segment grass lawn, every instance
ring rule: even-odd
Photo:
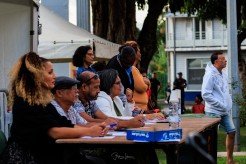
[[[218,134],[218,152],[224,152],[226,151],[225,142],[226,135],[222,128],[220,128]],[[246,127],[241,127],[240,130],[240,150],[241,152],[245,152],[246,150]],[[234,157],[234,160],[240,163],[241,164],[246,164],[246,157],[244,156],[237,156],[239,157]],[[217,160],[218,164],[225,164],[226,162],[226,158],[224,157],[218,157]]]
[[[235,158],[234,156],[234,161],[239,162],[239,164],[246,164],[246,157],[244,156],[236,156]],[[217,164],[226,164],[226,157],[218,157],[217,160]]]
[[[226,151],[225,142],[226,134],[221,127],[220,129],[219,127],[218,138],[218,152],[224,152]],[[244,152],[246,151],[246,127],[241,127],[240,130],[240,149],[243,153]]]
[[[223,130],[223,129],[220,128],[218,134],[218,152],[224,152],[226,151],[225,144],[225,139],[226,135]],[[246,151],[246,127],[241,127],[240,130],[240,148],[242,152]],[[166,164],[166,158],[165,153],[161,150],[159,148],[156,152],[158,156],[159,160],[159,164]],[[246,164],[246,157],[244,156],[238,156],[233,158],[233,159],[241,164]],[[225,164],[226,162],[226,157],[218,157],[217,159],[217,163],[220,164]]]

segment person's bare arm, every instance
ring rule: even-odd
[[[87,124],[77,124],[73,127],[75,128],[82,127],[90,127],[96,125],[101,124],[101,122],[87,122]]]
[[[99,119],[105,120],[109,117],[103,113],[100,109],[98,109],[95,114],[96,118]]]
[[[73,138],[77,138],[83,136],[101,136],[107,133],[106,128],[106,124],[99,124],[91,127],[79,127],[75,128],[61,127],[54,127],[49,129],[48,131],[48,135],[53,138],[56,139]]]
[[[80,113],[80,116],[84,118],[87,122],[100,122],[98,123],[104,122],[105,119],[95,119],[90,116],[85,112],[81,112],[83,113]]]
[[[140,115],[138,116],[137,116],[129,120],[119,120],[118,123],[118,129],[125,128],[136,128],[143,127],[145,125],[143,121],[144,120],[144,116]]]
[[[155,119],[159,119],[160,120],[164,119],[165,116],[161,113],[154,113],[150,114],[146,114],[145,118],[146,116],[146,119],[151,119],[149,120]]]

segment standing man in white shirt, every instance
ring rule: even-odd
[[[224,70],[222,70],[226,67],[227,61],[223,53],[221,52],[216,52],[211,55],[211,63],[208,63],[205,74],[203,78],[202,91],[202,96],[205,101],[205,111],[206,115],[211,116],[213,116],[221,118],[220,126],[224,129],[227,134],[226,137],[227,164],[234,164],[237,163],[233,161],[233,153],[235,136],[236,130],[231,117],[230,112],[232,108],[232,99],[229,93],[228,80],[228,78]]]

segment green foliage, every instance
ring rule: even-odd
[[[165,21],[164,16],[165,10],[163,10],[162,14],[159,16],[157,29],[156,32],[157,39],[158,51],[154,54],[152,59],[150,62],[149,67],[151,71],[151,72],[155,72],[158,80],[161,82],[161,88],[158,95],[158,99],[161,99],[166,98],[166,93],[165,88],[167,85],[167,63],[167,56],[165,50]]]
[[[223,22],[226,22],[226,0],[208,0],[210,1],[204,0],[195,1],[193,0],[185,0],[185,7],[188,14],[193,14],[197,13],[198,16],[202,19],[207,20],[217,18],[223,20]]]
[[[167,163],[166,160],[166,156],[165,152],[161,149],[157,149],[155,150],[158,157],[159,163],[160,164],[166,164]]]
[[[185,5],[184,6],[185,2],[184,0],[169,0],[169,3],[171,12],[175,13],[177,11],[182,11],[182,9],[183,9]]]
[[[246,124],[246,103],[244,103],[244,104],[240,106],[240,126],[245,126]]]
[[[240,126],[245,126],[246,124],[246,100],[242,97],[240,95],[236,95],[233,97],[235,97],[233,101],[235,103],[239,106],[240,114]]]
[[[240,105],[239,106],[239,110],[240,114],[239,112],[240,122],[240,124],[241,128],[243,125],[245,128],[246,122],[246,102],[244,101],[240,103],[242,104]]]
[[[150,63],[150,67],[153,73],[154,72],[167,72],[167,58],[166,53],[164,49],[164,45],[163,42],[160,42],[159,47],[158,45],[158,50],[153,57],[152,61]]]
[[[176,11],[188,13],[188,15],[195,14],[197,14],[200,19],[206,20],[218,18],[218,19],[222,20],[222,22],[226,24],[227,16],[227,11],[226,0],[176,0],[169,0],[169,1],[171,12],[175,13]],[[238,29],[245,32],[246,28],[246,1],[244,0],[237,0],[237,13]]]
[[[164,46],[166,41],[165,37],[166,39],[165,25],[165,21],[164,14],[165,16],[165,12],[164,10],[160,16],[159,16],[157,29],[156,32],[157,40],[157,44],[160,45],[157,47],[161,48],[159,46],[162,46],[164,43]]]
[[[166,97],[165,87],[167,86],[167,57],[166,53],[164,49],[164,45],[162,41],[160,41],[158,47],[159,51],[154,55],[151,61],[149,66],[152,72],[155,72],[156,74],[157,79],[159,80],[161,84],[161,88],[158,95],[158,99],[162,99]]]

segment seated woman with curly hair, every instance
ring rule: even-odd
[[[47,164],[56,163],[77,163],[88,162],[85,158],[81,156],[78,149],[74,147],[69,147],[69,151],[64,145],[55,144],[55,140],[61,138],[75,138],[87,135],[96,136],[100,136],[104,133],[105,125],[97,125],[90,127],[77,127],[64,117],[59,115],[54,106],[50,103],[53,98],[53,96],[50,90],[54,87],[56,77],[54,72],[52,63],[48,60],[39,56],[33,52],[29,52],[21,57],[13,67],[10,73],[10,93],[9,100],[13,110],[13,121],[11,129],[11,134],[6,148],[3,154],[3,158],[0,162],[5,164],[16,163],[24,164],[29,163],[43,163]]]

